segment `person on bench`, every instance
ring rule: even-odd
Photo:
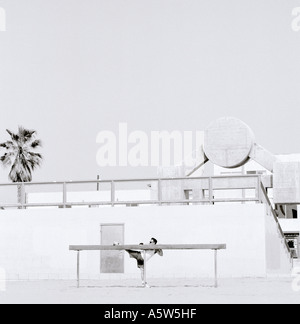
[[[142,286],[147,288],[151,288],[150,287],[145,281],[144,276],[144,257],[142,252],[141,251],[131,250],[126,250],[126,252],[128,252],[131,258],[132,258],[136,259],[137,263],[137,267],[139,268],[141,272]],[[158,256],[163,256],[163,251],[160,249],[155,249],[151,250],[146,250],[146,261],[148,261],[156,254],[160,255]],[[154,246],[156,245],[158,241],[154,238],[151,238],[149,245],[153,245]],[[143,243],[140,243],[140,245],[143,245]]]

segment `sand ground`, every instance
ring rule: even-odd
[[[233,278],[219,279],[219,287],[215,289],[213,279],[153,279],[148,281],[151,283],[152,288],[146,289],[139,286],[139,281],[133,279],[123,280],[122,282],[114,280],[92,281],[82,281],[80,290],[76,288],[76,282],[72,281],[12,281],[6,283],[6,291],[0,292],[0,304],[224,304],[300,304],[300,280],[296,281],[294,277],[280,277],[278,278]]]

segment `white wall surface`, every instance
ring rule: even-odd
[[[89,203],[94,202],[111,202],[111,190],[105,191],[89,191],[67,192],[67,203],[81,203],[85,202]],[[151,190],[115,190],[115,201],[147,201],[151,200]],[[46,193],[31,193],[27,194],[27,203],[63,203],[63,192],[48,192]]]
[[[75,278],[76,272],[76,252],[69,251],[69,245],[98,245],[100,241],[100,224],[107,223],[125,223],[125,244],[147,243],[151,237],[156,237],[161,244],[200,243],[227,243],[227,251],[219,251],[219,275],[224,277],[239,276],[266,276],[266,253],[265,206],[260,204],[252,205],[240,205],[188,206],[180,206],[132,208],[78,209],[40,209],[0,211],[0,266],[6,270],[8,279],[62,279]],[[213,276],[213,251],[165,251],[164,257],[155,256],[148,264],[148,273],[149,277],[196,276]],[[83,278],[99,278],[100,266],[100,252],[83,252],[81,259],[81,272]],[[139,271],[136,266],[136,262],[125,254],[125,275],[108,275],[110,276],[130,276],[140,278]],[[108,276],[101,275],[102,279]]]
[[[283,231],[286,232],[300,232],[300,218],[294,219],[287,219],[281,218],[283,219],[279,219],[279,221],[281,225]],[[300,217],[299,211],[300,213],[299,207],[298,205],[298,214]]]
[[[283,240],[281,238],[281,234],[278,226],[274,219],[272,214],[270,213],[265,217],[266,221],[266,250],[267,272],[269,274],[281,274],[288,273],[292,266],[292,262],[287,262],[288,257],[289,253],[285,245]]]

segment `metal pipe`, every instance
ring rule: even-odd
[[[126,179],[119,179],[101,180],[101,183],[110,183],[111,181],[118,182],[145,182],[162,180],[165,181],[190,180],[202,180],[211,178],[214,179],[223,179],[230,178],[228,179],[241,178],[256,178],[260,176],[258,175],[227,175],[225,176],[214,176],[208,177],[210,176],[202,177],[187,177],[165,178],[152,178],[134,179],[130,178]],[[64,183],[69,184],[91,184],[99,182],[96,180],[77,180],[75,181],[61,181],[33,182],[28,182],[24,183],[25,186],[40,185],[59,185]],[[15,186],[20,185],[23,183],[21,182],[19,183],[0,183],[0,186]]]
[[[100,175],[97,175],[97,191],[101,190],[100,189],[100,185],[99,181],[100,179]]]
[[[80,286],[80,252],[78,249],[77,254],[77,288],[81,287]]]
[[[64,182],[63,185],[63,208],[66,208],[67,197],[67,193],[66,182]]]
[[[217,255],[217,251],[219,250],[215,249],[214,251],[216,252],[214,252],[215,264],[214,262],[215,266],[215,288],[219,287],[218,286],[218,268]]]
[[[144,256],[144,279],[143,277],[145,286],[146,288],[147,283],[147,258],[146,251],[145,249],[143,254]]]
[[[113,180],[111,183],[111,206],[114,207],[115,203],[115,183]]]

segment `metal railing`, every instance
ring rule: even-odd
[[[214,262],[215,288],[219,287],[218,286],[218,264],[217,257],[218,251],[227,249],[226,244],[165,244],[163,245],[116,245],[112,246],[106,245],[97,245],[99,246],[91,245],[77,245],[69,246],[69,251],[77,251],[77,288],[81,287],[80,286],[80,252],[85,251],[112,251],[135,250],[142,251],[144,255],[144,281],[147,282],[146,278],[147,272],[147,262],[146,251],[153,250],[155,246],[155,250],[214,250]]]
[[[152,205],[161,205],[183,204],[187,205],[194,204],[212,204],[228,202],[244,203],[251,202],[261,203],[261,177],[258,175],[235,175],[233,176],[223,176],[183,178],[163,178],[129,179],[101,180],[81,181],[45,182],[13,183],[0,184],[0,209],[15,208],[23,209],[35,207],[48,207],[69,208],[83,206],[93,207],[94,206],[110,206],[112,207],[122,205],[129,206]],[[5,198],[1,190],[7,191],[11,187],[16,200],[19,191],[19,201],[9,202]],[[131,197],[121,198],[117,196],[124,192],[131,193]],[[142,191],[147,197],[142,197],[137,199],[135,195],[138,191]],[[73,191],[70,188],[76,186],[80,186],[79,190]],[[89,186],[90,190],[80,189],[85,186]],[[251,195],[245,195],[246,191],[251,191]],[[77,198],[71,197],[74,196],[77,191]],[[229,197],[224,192],[230,192]],[[9,196],[11,200],[12,192]],[[53,198],[49,199],[52,194]],[[81,198],[85,195],[85,199]]]

